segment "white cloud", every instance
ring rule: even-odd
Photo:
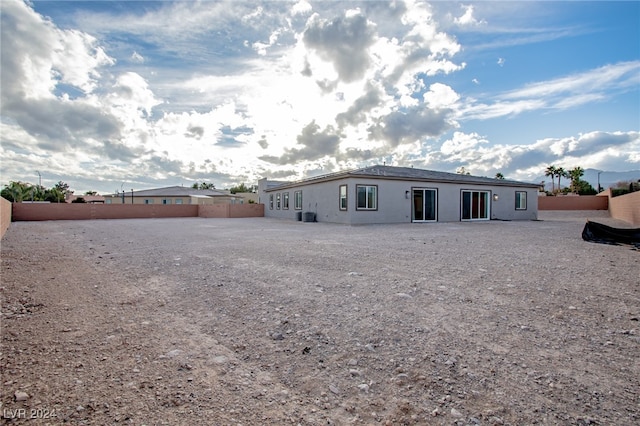
[[[138,53],[139,52],[134,51],[131,56],[131,58],[132,62],[139,63],[144,63],[144,57]]]
[[[458,101],[460,97],[451,87],[441,83],[433,83],[430,87],[428,92],[423,95],[425,102],[429,107],[437,109],[443,107],[450,107],[455,105]]]
[[[631,168],[640,168],[638,160],[640,153],[640,131],[629,132],[593,132],[562,138],[545,138],[530,144],[515,144],[511,145],[491,144],[488,139],[475,133],[454,132],[453,137],[443,142],[439,150],[431,150],[426,154],[427,162],[425,166],[443,170],[453,170],[462,165],[474,175],[494,176],[498,171],[513,179],[531,180],[545,174],[544,169],[551,164],[562,165],[568,168],[579,166],[585,168],[610,169],[612,163],[624,162]]]
[[[22,2],[2,2],[2,136],[3,179],[30,175],[35,166],[68,181],[80,177],[96,183],[92,170],[100,163],[101,179],[119,187],[123,180],[135,182],[136,187],[151,187],[170,179],[219,180],[219,186],[236,179],[254,179],[261,175],[293,177],[384,161],[450,170],[463,165],[474,173],[507,172],[521,176],[550,160],[573,159],[591,164],[605,164],[615,158],[633,165],[640,156],[637,135],[606,133],[538,141],[530,145],[494,145],[487,137],[461,127],[470,119],[484,120],[538,110],[564,110],[637,89],[640,61],[615,64],[584,72],[469,99],[448,75],[464,69],[467,64],[455,60],[463,47],[438,21],[431,6],[423,2],[360,2],[356,6],[333,2],[302,2],[270,2],[257,6],[250,2],[158,2],[141,9],[132,7],[125,12],[79,13],[69,17],[63,30]],[[485,32],[475,15],[481,7],[466,6],[455,30]]]
[[[291,9],[291,14],[295,16],[296,15],[302,15],[310,13],[312,10],[312,6],[305,0],[299,0]]]
[[[640,61],[631,61],[608,65],[583,72],[550,80],[533,83],[495,96],[493,103],[481,103],[471,99],[467,99],[467,106],[460,112],[463,119],[486,119],[519,114],[523,112],[544,109],[554,109],[561,110],[582,105],[598,100],[608,99],[616,94],[636,90],[640,82]]]
[[[463,15],[459,17],[454,19],[455,23],[461,26],[476,26],[482,24],[486,24],[485,20],[478,21],[474,16],[474,5],[466,5],[462,6],[465,11]]]

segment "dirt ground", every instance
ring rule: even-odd
[[[622,425],[640,424],[640,252],[629,247],[583,242],[581,233],[586,217],[608,221],[601,213],[583,212],[557,215],[541,212],[540,221],[349,226],[264,219],[174,219],[31,222],[13,223],[3,239],[1,249],[1,420],[7,424],[148,425],[345,425],[349,424],[472,425],[571,424]]]

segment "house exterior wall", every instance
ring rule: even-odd
[[[267,183],[264,179],[259,182],[260,203],[265,204],[265,216],[284,219],[296,220],[297,212],[315,212],[316,221],[349,224],[407,223],[412,221],[412,197],[413,189],[422,188],[437,189],[437,220],[441,222],[461,221],[461,194],[462,190],[488,191],[490,195],[490,218],[502,220],[537,220],[538,199],[537,188],[509,186],[492,186],[476,184],[413,181],[407,180],[382,179],[370,177],[346,177],[329,181],[303,184],[267,191]],[[377,210],[356,210],[356,189],[358,185],[369,185],[377,187]],[[515,210],[516,191],[527,192],[527,208],[523,210]],[[339,210],[339,189],[341,185],[347,185],[347,210]],[[294,210],[294,195],[295,191],[302,191],[302,210]],[[289,192],[289,209],[284,209],[282,204],[283,196]],[[280,209],[277,208],[277,197],[280,193]],[[270,205],[270,195],[273,195],[273,209]]]

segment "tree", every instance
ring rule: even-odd
[[[29,198],[33,192],[32,190],[33,186],[28,183],[17,181],[12,181],[3,188],[0,195],[9,201],[14,202],[21,202],[29,199]]]
[[[556,175],[556,167],[553,165],[549,165],[545,171],[545,176],[550,177],[551,177],[552,187],[552,193],[555,193],[555,184],[554,179]]]
[[[589,182],[579,179],[578,179],[574,186],[574,191],[578,193],[580,195],[596,195],[597,193],[596,189],[592,187],[592,186]]]
[[[66,202],[65,201],[65,194],[58,189],[58,188],[55,187],[50,189],[45,190],[44,201],[48,201],[54,203]]]
[[[66,195],[69,191],[69,185],[66,183],[62,181],[60,181],[53,187]]]
[[[87,191],[83,194],[89,196],[94,196],[98,195],[97,192],[98,191]]]
[[[85,199],[82,197],[78,197],[71,202],[73,203],[86,203]]]
[[[555,171],[555,175],[557,176],[558,180],[558,191],[560,191],[561,187],[561,178],[563,177],[567,178],[568,176],[567,172],[565,171],[563,167],[557,167]]]
[[[466,170],[464,166],[462,166],[455,170],[457,174],[466,175],[470,175],[470,172]]]
[[[498,172],[497,174],[496,172],[495,179],[503,180],[505,179],[504,175],[500,172]]]
[[[584,175],[584,169],[578,166],[568,171],[568,175],[571,180],[571,191],[575,193],[578,193],[578,183],[580,182],[580,178]]]
[[[241,193],[252,192],[251,188],[247,187],[244,183],[240,183],[242,184],[233,187],[229,190],[231,194]]]
[[[199,184],[197,182],[192,185],[193,190],[194,189],[207,190],[215,189],[215,185],[213,183],[209,183],[203,182]]]

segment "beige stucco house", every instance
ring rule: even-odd
[[[265,204],[265,217],[310,221],[309,217],[316,221],[350,224],[508,220],[536,220],[538,209],[538,190],[540,184],[419,169],[381,165],[324,175],[293,182],[271,181],[265,178],[259,181],[259,202]]]

